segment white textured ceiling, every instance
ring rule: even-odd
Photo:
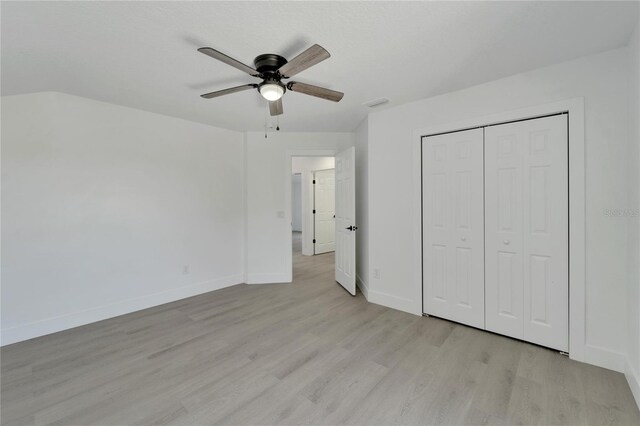
[[[394,105],[448,92],[547,65],[625,45],[635,25],[637,3],[589,2],[238,2],[54,2],[1,2],[1,91],[5,95],[44,91],[59,91],[237,130],[259,130],[264,126],[265,104],[256,91],[247,91],[209,100],[200,99],[199,94],[255,81],[252,77],[195,51],[200,46],[210,46],[251,65],[254,57],[262,53],[278,53],[290,59],[313,43],[321,44],[333,57],[300,74],[294,79],[346,92],[343,100],[338,104],[288,91],[283,100],[285,113],[279,121],[284,131],[352,131],[368,111],[361,103],[385,96]]]

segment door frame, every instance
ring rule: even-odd
[[[422,299],[423,272],[422,257],[422,137],[442,133],[464,130],[526,119],[531,119],[564,112],[568,113],[569,153],[569,357],[577,361],[594,363],[585,356],[586,325],[585,320],[586,265],[585,248],[586,227],[585,216],[585,133],[584,98],[580,97],[561,101],[492,114],[451,123],[440,124],[414,130],[412,179],[413,183],[413,213],[412,218],[414,229],[420,229],[414,235],[414,281],[420,298],[415,309],[423,314]]]
[[[292,211],[292,190],[291,186],[292,160],[293,157],[335,157],[339,151],[336,149],[294,149],[285,151],[284,159],[285,165],[285,211],[285,222],[290,225],[284,227],[287,235],[283,235],[284,239],[285,253],[287,253],[285,260],[286,282],[293,282],[293,266],[292,243],[291,231]]]

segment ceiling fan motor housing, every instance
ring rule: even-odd
[[[262,95],[262,89],[264,85],[266,90],[270,85],[276,85],[282,88],[280,97],[286,90],[286,86],[281,81],[282,77],[278,71],[280,67],[287,63],[287,61],[284,57],[274,54],[262,54],[255,58],[254,62],[256,69],[260,74],[260,77],[263,78],[263,82],[258,85],[258,90]]]
[[[257,71],[261,74],[275,74],[278,69],[288,62],[284,57],[276,54],[263,54],[256,57],[254,61],[255,67]]]

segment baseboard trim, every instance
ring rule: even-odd
[[[416,309],[416,304],[414,300],[399,297],[385,293],[372,290],[368,288],[368,295],[367,299],[369,302],[406,312],[412,314],[421,316],[420,308]]]
[[[367,301],[369,301],[369,289],[367,285],[357,273],[356,275],[356,284],[364,296]]]
[[[628,358],[626,360],[625,376],[629,385],[633,395],[636,403],[639,408],[640,406],[640,379],[637,373],[631,364]]]
[[[625,354],[608,349],[592,345],[585,345],[585,362],[594,365],[619,372],[624,373],[626,368],[627,359]]]
[[[3,329],[1,337],[1,346],[19,342],[65,330],[107,319],[160,305],[231,286],[243,283],[244,274],[238,274],[180,287],[131,299],[116,302],[64,315]]]
[[[266,273],[262,274],[247,274],[246,284],[263,284],[284,283],[288,283],[292,282],[291,276],[287,276],[286,274],[279,274]]]

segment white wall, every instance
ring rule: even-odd
[[[314,255],[314,246],[313,242],[314,236],[314,216],[312,212],[314,203],[313,174],[314,171],[330,169],[335,167],[335,157],[292,157],[292,173],[301,173],[301,191],[302,201],[301,205],[302,213],[302,255]]]
[[[368,176],[368,118],[365,118],[360,124],[355,132],[355,154],[356,176],[356,224],[358,227],[356,234],[356,282],[366,297],[368,297],[369,269],[369,254],[368,239],[369,227],[368,204],[369,197]]]
[[[58,93],[37,93],[2,98],[2,343],[7,344],[243,282],[243,134],[174,118]]]
[[[335,157],[292,157],[292,173],[300,173],[321,170],[331,169],[335,167]]]
[[[302,197],[301,176],[300,172],[292,175],[292,230],[295,231],[302,232]]]
[[[630,66],[629,78],[630,82],[629,99],[629,137],[628,174],[629,204],[622,207],[629,209],[631,213],[628,218],[628,294],[627,299],[628,325],[628,348],[626,374],[637,402],[640,406],[640,218],[635,212],[640,211],[640,75],[640,23],[636,28],[629,45]]]
[[[604,209],[626,205],[629,181],[626,171],[627,131],[628,49],[623,48],[528,72],[456,92],[372,113],[369,117],[369,216],[369,251],[370,271],[378,267],[381,278],[368,281],[371,300],[418,314],[421,310],[421,287],[413,278],[414,260],[418,254],[414,253],[412,219],[420,211],[414,211],[412,163],[414,130],[439,124],[456,122],[497,113],[579,97],[585,97],[586,142],[586,259],[587,263],[586,302],[586,357],[590,362],[620,370],[624,363],[626,333],[627,221],[604,216]]]
[[[246,183],[247,211],[247,283],[291,282],[291,222],[287,189],[290,185],[291,153],[298,156],[311,155],[332,155],[353,145],[353,133],[270,133],[268,138],[264,139],[264,133],[249,131],[246,135],[246,161],[247,179]]]

